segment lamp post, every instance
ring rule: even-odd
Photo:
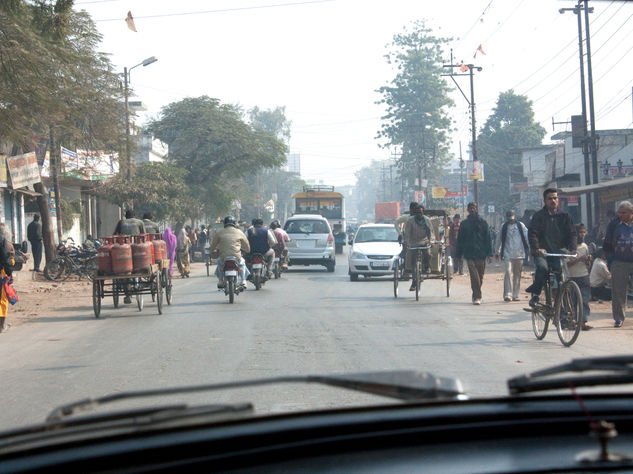
[[[143,66],[145,67],[157,61],[157,57],[152,56],[129,68],[124,67],[124,84],[125,106],[125,113],[126,135],[125,150],[126,174],[127,180],[131,179],[132,173],[132,165],[130,153],[130,125],[129,102],[129,87],[131,70],[139,66]]]

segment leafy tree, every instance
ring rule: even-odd
[[[105,182],[99,189],[99,194],[113,203],[121,206],[126,202],[134,201],[137,215],[150,210],[157,220],[172,219],[182,219],[183,215],[199,214],[201,203],[191,195],[185,181],[186,171],[169,163],[150,163],[137,164],[134,176],[129,181],[125,175],[120,174]]]
[[[544,128],[534,120],[534,113],[532,109],[532,102],[525,96],[515,94],[512,89],[499,94],[496,106],[492,113],[488,118],[477,139],[478,158],[484,163],[485,180],[481,185],[481,202],[488,204],[493,204],[499,209],[509,209],[515,204],[511,201],[509,188],[510,176],[514,169],[521,166],[519,155],[511,151],[516,148],[536,146],[541,144],[546,132]]]
[[[263,110],[256,106],[249,111],[250,122],[254,129],[267,132],[287,144],[289,142],[291,133],[290,130],[291,123],[285,116],[285,107],[276,107],[275,109]]]
[[[238,196],[242,177],[253,176],[265,169],[281,165],[285,160],[286,145],[270,133],[255,129],[243,121],[241,110],[233,105],[221,104],[219,100],[205,96],[195,98],[187,98],[164,107],[159,118],[148,125],[149,132],[169,145],[169,161],[187,172],[185,180],[191,191],[204,205],[203,212],[208,215],[218,215],[229,210],[230,201]]]
[[[441,76],[443,72],[442,63],[443,46],[450,39],[435,37],[423,21],[416,21],[402,33],[395,35],[391,46],[392,50],[386,56],[387,61],[396,69],[396,75],[389,85],[378,88],[382,98],[378,103],[386,105],[387,113],[383,118],[384,122],[377,138],[385,140],[383,147],[399,146],[402,152],[399,165],[404,169],[403,176],[413,183],[416,177],[431,178],[441,172],[442,166],[448,159],[449,133],[451,122],[447,112],[453,103],[448,94],[450,89],[447,83]]]

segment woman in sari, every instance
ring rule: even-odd
[[[12,281],[11,274],[12,276],[13,261],[11,254],[11,247],[8,238],[8,230],[4,223],[0,223],[0,283],[9,283]],[[2,284],[0,284],[0,290],[1,294],[0,299],[0,333],[5,331],[9,328],[9,324],[6,321],[9,303]]]
[[[170,227],[167,227],[163,235],[163,239],[166,243],[167,251],[167,255],[170,261],[170,265],[169,269],[170,275],[173,275],[173,264],[175,259],[175,255],[177,243],[177,238],[173,233]]]

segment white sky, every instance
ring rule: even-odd
[[[558,9],[572,7],[576,2],[557,0],[184,0],[76,0],[75,8],[89,11],[104,37],[102,50],[111,53],[113,62],[121,71],[155,55],[159,62],[132,70],[131,83],[138,99],[148,106],[147,116],[157,116],[161,107],[183,98],[206,95],[247,108],[286,106],[286,117],[293,122],[290,150],[301,154],[302,177],[334,185],[355,184],[354,172],[374,159],[387,159],[393,150],[381,149],[375,139],[383,109],[374,103],[381,98],[375,91],[396,75],[384,61],[385,47],[402,28],[417,19],[425,19],[438,36],[453,37],[454,58],[484,67],[474,78],[478,128],[486,121],[500,92],[512,88],[533,100],[537,119],[552,135],[552,117],[559,122],[567,121],[571,115],[580,113],[580,99],[577,19],[573,13],[559,14]],[[595,10],[590,16],[597,129],[626,128],[633,126],[631,95],[633,76],[630,64],[633,48],[633,3],[606,1],[590,1]],[[452,136],[456,156],[461,142],[465,157],[470,137],[469,106],[458,91],[453,92],[455,131]],[[138,32],[130,31],[123,20],[131,10]],[[469,95],[468,77],[457,78],[465,93]],[[486,54],[472,58],[479,43]],[[565,125],[558,125],[556,131],[570,129]]]

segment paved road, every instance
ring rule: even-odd
[[[487,303],[481,306],[472,306],[466,276],[453,285],[451,297],[446,299],[443,281],[425,281],[420,303],[404,287],[398,300],[394,300],[390,280],[349,281],[345,257],[340,257],[335,274],[318,267],[292,268],[281,280],[268,282],[259,293],[250,288],[238,297],[235,305],[229,305],[225,296],[215,290],[215,279],[206,277],[203,266],[197,266],[191,279],[175,280],[174,303],[158,316],[155,305],[147,301],[141,313],[133,305],[114,310],[110,301],[104,301],[101,320],[93,317],[90,297],[86,296],[77,309],[66,308],[13,329],[0,338],[0,374],[3,408],[0,412],[0,429],[41,421],[53,407],[70,401],[120,391],[178,385],[187,385],[285,374],[332,373],[396,369],[414,369],[461,378],[467,391],[474,395],[505,394],[505,378],[577,357],[628,352],[632,329],[613,330],[607,321],[589,333],[583,333],[571,349],[561,347],[554,330],[541,342],[532,337],[529,315],[521,310],[521,304]],[[257,408],[270,411],[367,402],[367,397],[315,388],[290,386],[214,396],[213,401],[255,400]]]

